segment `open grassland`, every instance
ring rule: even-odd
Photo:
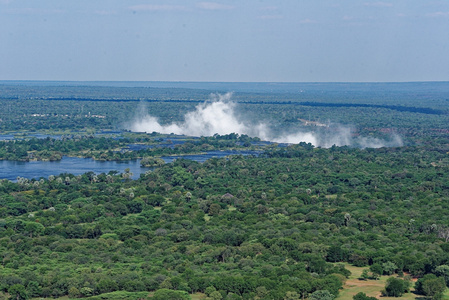
[[[381,297],[381,290],[384,289],[386,281],[390,276],[383,276],[378,280],[360,280],[363,269],[367,269],[362,267],[357,267],[347,264],[345,264],[346,269],[350,270],[351,274],[336,300],[352,300],[354,295],[360,292],[362,292],[369,296],[384,300],[401,300],[399,299],[408,300],[427,300],[424,296],[413,294],[414,289],[412,284],[411,293],[407,293],[400,297]],[[116,292],[114,293],[105,294],[83,299],[118,299],[116,294],[123,294],[128,292]],[[205,294],[201,293],[190,294],[192,300],[199,300],[208,298]],[[449,300],[449,288],[444,295],[443,300]],[[69,297],[65,296],[56,299],[63,300],[71,300]],[[150,292],[147,295],[151,297],[154,294]],[[128,293],[133,294],[143,294],[141,293]],[[417,280],[413,279],[413,284]],[[42,298],[32,298],[36,300]]]
[[[381,276],[379,280],[360,280],[361,275],[364,268],[362,267],[356,267],[349,264],[345,266],[352,273],[348,280],[347,280],[343,290],[341,290],[339,296],[335,299],[340,300],[352,300],[354,295],[360,292],[362,292],[371,297],[375,297],[379,299],[387,300],[398,299],[405,299],[409,300],[422,299],[422,300],[427,299],[420,295],[413,294],[414,288],[414,282],[417,280],[413,280],[413,284],[412,286],[411,293],[406,293],[401,297],[381,297],[381,290],[384,289],[386,281],[390,276]],[[449,290],[446,290],[445,294],[443,299],[449,300]]]

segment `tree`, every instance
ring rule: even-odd
[[[269,292],[266,288],[265,286],[260,286],[256,288],[256,293],[258,297],[263,298],[267,296]]]
[[[217,216],[220,212],[221,208],[219,204],[213,203],[210,207],[208,211],[209,215],[213,216]]]
[[[29,233],[30,237],[37,236],[39,236],[45,229],[43,225],[39,223],[35,222],[26,222],[25,226],[25,230]]]
[[[214,286],[210,286],[206,288],[204,292],[207,296],[210,296],[211,293],[216,291],[216,288]]]
[[[353,300],[376,300],[378,299],[374,297],[370,297],[365,294],[366,293],[360,292],[359,293],[353,296]]]
[[[41,287],[40,287],[38,282],[36,281],[30,281],[27,285],[26,289],[29,296],[32,297],[36,297],[40,295],[42,291]]]
[[[328,249],[327,254],[327,261],[334,262],[344,261],[346,259],[347,255],[347,251],[341,248],[341,246],[337,245],[333,245]]]
[[[103,279],[97,284],[96,289],[96,291],[100,294],[105,293],[112,292],[119,289],[118,288],[117,284],[115,281],[108,279]]]
[[[14,284],[16,285],[12,285],[8,290],[9,295],[10,293],[10,299],[19,300],[26,300],[28,299],[28,295],[25,288],[22,284]]]
[[[82,296],[87,297],[91,296],[93,292],[93,289],[89,287],[84,287],[80,289],[80,293]]]
[[[288,291],[283,299],[284,300],[297,300],[301,299],[300,295],[296,292],[292,291]]]
[[[406,286],[403,280],[397,278],[391,277],[389,278],[388,278],[386,283],[385,290],[386,295],[392,297],[401,297],[404,293],[406,289]]]
[[[80,294],[80,292],[77,288],[72,286],[72,287],[69,288],[68,293],[69,297],[72,298],[78,298]]]
[[[161,166],[165,164],[165,162],[163,159],[154,157],[145,157],[141,159],[140,163],[142,167],[154,167]]]
[[[126,205],[130,213],[138,213],[142,212],[143,209],[145,205],[144,201],[140,199],[135,199],[137,200],[133,200],[127,203]]]
[[[223,299],[223,298],[220,292],[218,291],[212,291],[214,292],[210,293],[209,298],[210,296],[211,300],[219,300]]]
[[[445,280],[446,286],[449,286],[449,266],[447,265],[439,265],[435,270],[435,274],[440,277],[443,277]]]
[[[365,280],[367,280],[369,277],[368,269],[363,269],[362,273],[360,277],[360,279]]]
[[[178,291],[166,289],[160,289],[156,291],[151,299],[154,300],[164,300],[168,299],[175,300],[190,300],[191,298],[186,291]]]
[[[299,280],[295,282],[295,289],[299,292],[302,297],[302,299],[306,299],[305,298],[307,294],[311,289],[311,285],[310,285],[309,281],[305,280]]]
[[[309,300],[333,300],[335,297],[329,291],[325,290],[317,290],[310,295]]]
[[[153,194],[147,196],[147,204],[151,205],[152,206],[160,206],[165,200],[164,196]]]
[[[443,293],[446,288],[446,286],[445,281],[443,277],[435,277],[431,278],[428,278],[422,282],[422,289],[424,293],[424,295],[431,297],[434,299],[441,299]]]
[[[433,280],[439,278],[434,274],[427,274],[420,278],[418,279],[415,284],[415,289],[416,293],[423,295],[426,295],[426,293],[424,289],[424,284],[426,281]]]
[[[397,267],[395,264],[389,261],[382,264],[383,273],[386,275],[390,275],[394,273],[396,271]]]
[[[381,276],[383,272],[383,268],[382,267],[379,263],[376,263],[370,266],[370,270],[372,273],[372,277],[377,280]]]

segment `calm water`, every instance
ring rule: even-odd
[[[0,134],[0,141],[7,140],[14,140],[15,136],[14,138],[14,135],[6,134]]]
[[[140,174],[146,172],[149,168],[141,168],[139,160],[124,162],[116,162],[109,161],[105,162],[97,161],[88,158],[64,157],[61,161],[49,162],[51,161],[35,161],[27,162],[5,161],[0,161],[0,178],[15,181],[19,177],[30,178],[38,178],[42,177],[47,178],[51,175],[58,175],[62,173],[70,173],[75,175],[79,175],[91,171],[95,172],[96,174],[107,173],[112,170],[119,171],[121,174],[128,167],[133,174],[134,179],[138,178]]]
[[[50,138],[59,140],[64,136],[60,135],[53,135],[38,133],[21,134],[19,133],[11,133],[9,134],[0,134],[0,141],[13,140],[27,139],[34,138],[41,139]],[[95,134],[96,137],[101,137],[103,136],[110,137],[114,135],[120,134],[123,132],[117,131],[104,131]],[[78,133],[74,133],[69,136],[80,135],[84,135],[82,136],[88,135],[88,134],[84,132],[80,132]],[[117,136],[114,137],[114,139],[119,139],[123,137]]]
[[[139,178],[140,174],[151,169],[140,167],[140,160],[136,160],[123,162],[111,161],[96,161],[89,158],[64,157],[61,161],[52,162],[48,161],[35,161],[27,162],[5,161],[0,161],[0,179],[6,179],[14,181],[19,177],[23,177],[29,179],[42,177],[47,178],[51,175],[58,175],[62,173],[69,173],[77,175],[92,171],[97,174],[104,173],[111,171],[116,171],[123,173],[128,167],[133,174],[133,179]],[[211,151],[207,153],[199,155],[169,156],[162,157],[166,163],[171,162],[178,158],[188,159],[200,162],[203,162],[210,158],[217,157],[223,157],[236,154],[247,155],[259,155],[260,151]]]
[[[208,159],[215,157],[223,157],[231,155],[245,155],[243,156],[252,155],[256,155],[256,156],[262,153],[262,151],[250,151],[252,150],[244,151],[231,150],[227,151],[210,151],[205,154],[192,155],[176,156],[165,156],[161,157],[166,163],[170,163],[176,159],[181,158],[187,159],[199,162],[204,162]]]

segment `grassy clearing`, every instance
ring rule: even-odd
[[[413,293],[413,286],[412,289],[412,293],[407,293],[402,296],[398,298],[392,297],[381,297],[381,290],[384,289],[386,281],[390,276],[383,276],[378,280],[359,280],[360,277],[364,268],[352,266],[348,264],[344,266],[352,273],[349,279],[347,280],[343,290],[340,291],[339,295],[335,300],[352,300],[354,295],[360,292],[362,292],[369,296],[384,300],[424,300],[424,297]],[[191,295],[192,300],[203,300],[207,298],[205,294],[201,293],[196,293]],[[449,300],[449,289],[447,289],[444,296],[443,300]],[[67,296],[56,299],[63,300],[70,300]],[[151,291],[148,295],[152,295]],[[117,292],[120,293],[127,293],[125,292]],[[39,297],[34,299],[40,299]]]
[[[412,288],[412,292],[404,294],[402,297],[381,297],[381,290],[384,289],[387,279],[393,276],[383,276],[378,280],[359,280],[363,270],[367,267],[357,267],[350,265],[345,265],[346,269],[348,269],[352,273],[349,279],[347,280],[343,290],[340,291],[339,295],[335,300],[352,300],[354,295],[360,292],[362,292],[369,296],[384,300],[402,299],[406,300],[425,299],[423,296],[417,295],[413,293],[413,285]],[[443,299],[449,300],[449,290],[446,290],[445,294]]]
[[[153,296],[154,292],[128,292],[118,291],[120,292],[107,293],[100,295],[92,297],[84,298],[77,298],[73,299],[66,296],[61,297],[57,298],[52,298],[50,299],[58,300],[62,300],[91,299],[108,299],[112,300],[119,299],[149,299]],[[192,300],[203,300],[207,298],[206,294],[202,293],[196,293],[190,295]],[[44,299],[39,297],[37,298],[30,298],[33,300],[39,300]]]

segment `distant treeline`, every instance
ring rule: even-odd
[[[364,104],[346,103],[331,103],[309,102],[301,102],[297,103],[291,103],[304,106],[325,107],[353,107],[376,108],[382,108],[400,111],[403,112],[407,112],[422,113],[426,114],[441,115],[446,113],[444,111],[430,108],[420,107],[409,107],[405,106],[387,105]]]
[[[351,107],[374,108],[381,108],[394,110],[402,112],[407,112],[428,114],[435,115],[444,115],[448,113],[445,111],[431,108],[421,107],[416,107],[392,105],[361,104],[359,103],[334,103],[314,102],[308,101],[304,102],[286,101],[234,101],[243,104],[252,104],[291,105],[295,105],[315,107],[330,107],[347,108]],[[37,98],[31,98],[28,100],[44,100],[67,101],[92,101],[125,102],[141,102],[139,101],[162,103],[168,102],[173,103],[201,103],[205,100],[195,100],[173,99],[112,99],[108,98],[96,99],[87,98],[67,97],[60,97],[56,98],[50,97],[41,97]],[[24,98],[18,97],[0,97],[0,99],[19,100]]]

